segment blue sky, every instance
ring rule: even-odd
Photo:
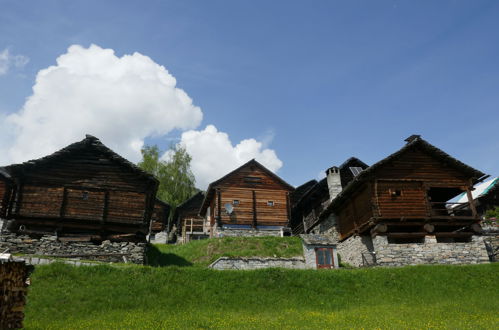
[[[37,72],[52,65],[71,45],[78,44],[87,47],[93,44],[114,50],[117,56],[139,52],[166,68],[204,114],[199,130],[210,124],[228,135],[233,143],[250,138],[265,141],[283,163],[277,174],[294,186],[316,177],[320,172],[354,155],[370,165],[399,149],[410,134],[421,134],[426,140],[473,167],[495,176],[499,173],[499,2],[493,1],[45,1],[0,1],[0,52],[8,47],[10,53],[29,57],[29,62],[0,76],[0,112],[5,115],[19,111],[32,91]],[[180,137],[181,130],[175,129],[166,135],[146,138],[146,143],[156,143],[164,148]]]

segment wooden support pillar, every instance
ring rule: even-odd
[[[110,195],[109,191],[106,191],[105,193],[104,200],[104,204],[102,216],[101,221],[101,226],[100,230],[101,232],[101,236],[104,240],[105,234],[105,224],[107,220],[108,216],[109,202],[109,195]]]
[[[291,216],[290,199],[289,192],[286,192],[286,207],[287,215],[288,225],[291,220]]]
[[[253,189],[252,193],[253,201],[253,228],[256,229],[257,227],[257,215],[256,198],[256,193]]]
[[[217,217],[216,215],[217,224],[220,228],[222,225],[222,221],[221,216],[222,218],[221,207],[221,192],[219,188],[217,190]]]
[[[467,187],[466,192],[468,199],[470,207],[472,214],[472,215],[475,219],[477,216],[477,211],[475,206],[475,202],[472,196],[471,190],[468,188]]]

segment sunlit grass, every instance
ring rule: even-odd
[[[103,266],[89,267],[74,267],[67,265],[54,264],[38,267],[34,272],[28,298],[25,322],[26,328],[117,329],[135,329],[230,328],[253,329],[388,328],[397,329],[415,328],[436,329],[499,329],[499,301],[498,278],[499,264],[466,266],[426,266],[326,271],[271,269],[252,271],[218,271],[196,267],[154,267],[140,266],[118,267]]]

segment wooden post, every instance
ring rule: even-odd
[[[252,193],[253,201],[253,228],[256,229],[257,227],[257,215],[256,198],[256,193],[253,189]]]
[[[221,192],[219,188],[217,188],[217,218],[216,216],[217,221],[217,225],[220,226],[222,225],[222,221],[221,204]]]
[[[466,192],[468,199],[473,218],[476,218],[477,216],[477,211],[475,205],[475,203],[473,199],[471,191],[468,186],[468,189],[467,187]]]
[[[22,202],[23,193],[24,187],[24,183],[20,183],[18,193],[17,191],[17,196],[15,210],[15,214],[18,215],[19,215]]]
[[[287,213],[288,225],[289,225],[291,214],[290,205],[290,201],[289,192],[286,192],[286,207]]]

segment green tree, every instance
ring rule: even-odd
[[[155,145],[153,146],[146,146],[141,150],[143,159],[137,164],[140,168],[153,175],[159,180],[159,185],[157,194],[157,198],[169,204],[172,208],[172,215],[176,207],[196,193],[198,191],[195,187],[195,179],[190,168],[191,157],[184,148],[178,145],[172,147],[166,152],[167,160],[162,160],[160,156],[160,149]]]

